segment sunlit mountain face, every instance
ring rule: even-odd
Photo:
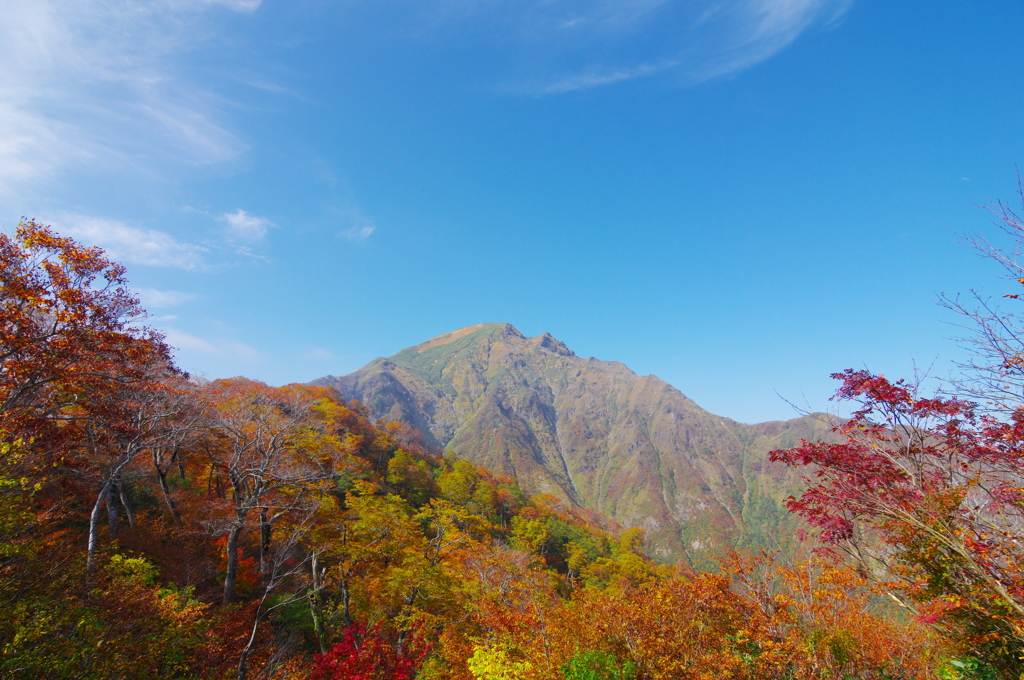
[[[812,415],[789,421],[747,425],[707,412],[674,387],[652,375],[639,376],[622,363],[580,357],[548,333],[529,339],[508,323],[488,323],[461,328],[375,361],[344,377],[323,377],[314,383],[336,387],[345,398],[362,401],[375,417],[400,421],[419,429],[431,444],[500,473],[514,476],[527,493],[544,493],[600,511],[623,525],[646,529],[653,554],[664,560],[682,558],[703,565],[724,547],[749,545],[768,548],[791,541],[796,528],[780,502],[799,488],[800,479],[781,466],[767,463],[766,451],[825,436],[831,425],[823,416]]]

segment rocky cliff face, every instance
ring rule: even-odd
[[[789,421],[747,425],[708,413],[672,386],[653,376],[638,376],[621,363],[580,358],[549,334],[529,339],[509,324],[477,324],[448,333],[369,364],[345,377],[328,376],[313,382],[338,388],[346,398],[364,402],[375,416],[401,421],[419,429],[431,443],[500,473],[516,476],[527,493],[549,493],[570,502],[594,508],[624,525],[647,529],[652,554],[667,561],[681,557],[705,567],[712,554],[728,544],[773,548],[787,545],[796,524],[780,503],[799,488],[799,479],[786,468],[767,463],[766,451],[827,435],[828,427],[822,418],[810,416]]]

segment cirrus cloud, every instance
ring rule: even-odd
[[[267,358],[264,353],[244,343],[232,340],[207,340],[173,328],[164,329],[166,342],[172,347],[184,351],[196,352],[217,357],[228,357],[250,363],[260,362]]]
[[[196,49],[212,37],[204,22],[214,7],[245,15],[257,10],[261,0],[50,0],[6,0],[0,19],[0,60],[4,71],[0,91],[0,195],[14,196],[63,170],[86,164],[92,167],[135,167],[150,173],[154,157],[189,164],[219,163],[234,157],[246,147],[224,123],[218,98],[189,79],[174,57]]]
[[[195,299],[195,295],[178,291],[170,290],[163,290],[144,288],[134,289],[143,306],[149,309],[154,308],[164,308],[176,306]]]
[[[427,0],[410,7],[406,0],[374,1],[378,12],[393,10],[387,18],[421,40],[447,45],[481,45],[480,35],[486,35],[492,63],[505,63],[511,72],[495,89],[511,94],[556,95],[613,85],[660,75],[687,84],[735,74],[777,55],[808,30],[834,27],[849,10],[854,0]]]
[[[190,270],[204,267],[203,255],[209,251],[205,247],[181,241],[163,231],[133,227],[121,221],[105,218],[80,215],[66,215],[52,222],[61,234],[74,238],[89,246],[101,246],[111,259],[128,263]]]

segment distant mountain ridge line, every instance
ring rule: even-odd
[[[515,476],[527,493],[547,492],[568,502],[593,508],[624,525],[647,529],[652,553],[665,560],[683,557],[700,566],[726,545],[774,548],[789,541],[797,523],[781,505],[785,498],[801,489],[800,479],[790,469],[767,462],[767,451],[829,436],[830,424],[820,415],[749,425],[707,412],[677,389],[653,375],[639,376],[620,362],[579,357],[547,332],[530,339],[508,323],[486,323],[460,328],[374,361],[345,376],[326,376],[312,382],[337,388],[344,397],[365,403],[372,415],[402,422],[420,430],[427,442],[498,472]]]

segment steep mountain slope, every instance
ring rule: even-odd
[[[821,417],[809,416],[792,421],[747,425],[708,413],[670,385],[654,376],[638,376],[621,363],[580,358],[548,333],[529,339],[509,324],[493,323],[465,327],[373,362],[345,377],[326,376],[313,383],[336,387],[346,398],[364,402],[375,416],[401,421],[419,429],[431,443],[493,470],[517,477],[521,486],[530,493],[545,493],[598,510],[622,524],[647,529],[653,555],[666,560],[685,556],[696,565],[705,565],[713,552],[727,544],[776,547],[792,536],[794,523],[780,503],[798,488],[799,480],[786,468],[767,463],[766,451],[826,434],[828,427]]]

